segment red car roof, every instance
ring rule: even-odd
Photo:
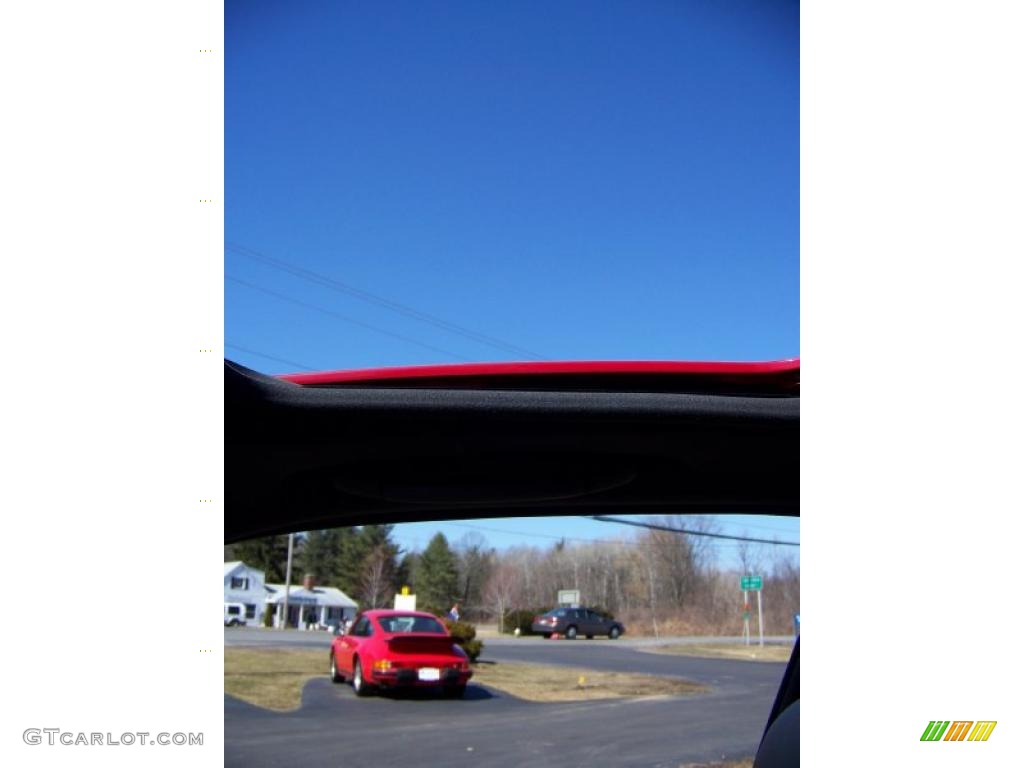
[[[413,610],[385,609],[368,609],[361,612],[362,615],[377,617],[384,616],[420,616],[438,619],[439,617],[428,612]]]
[[[799,386],[799,358],[775,361],[755,362],[613,361],[508,362],[432,365],[287,374],[278,378],[305,386],[373,386],[481,389],[563,387],[629,387],[630,383],[644,382],[659,389],[671,389],[677,386],[696,385],[713,389],[732,388],[745,389],[750,388],[792,395]]]

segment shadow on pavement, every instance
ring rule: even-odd
[[[328,707],[337,707],[342,701],[347,706],[357,705],[370,706],[375,702],[409,703],[412,707],[424,704],[449,707],[491,700],[519,701],[519,700],[470,682],[462,698],[446,698],[438,689],[422,688],[387,690],[379,690],[364,699],[357,697],[349,684],[334,684],[325,677],[310,679],[303,688],[300,712]]]

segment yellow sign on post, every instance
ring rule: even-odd
[[[403,586],[400,593],[395,595],[394,600],[394,606],[395,610],[414,611],[417,609],[416,602],[416,594],[411,594],[408,586]]]

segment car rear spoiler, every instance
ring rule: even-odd
[[[413,650],[422,652],[426,650],[445,651],[450,652],[456,641],[449,635],[440,635],[435,633],[411,632],[409,633],[395,633],[385,638],[389,648],[396,651]]]

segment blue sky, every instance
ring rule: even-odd
[[[526,545],[548,548],[564,537],[568,543],[599,541],[631,540],[641,529],[577,517],[542,518],[509,518],[404,524],[395,527],[395,538],[405,550],[423,550],[435,532],[442,531],[452,544],[457,544],[462,537],[474,533],[483,537],[489,546],[502,549],[512,546]],[[763,539],[799,542],[799,519],[773,516],[745,515],[704,515],[716,523],[718,533]],[[721,566],[735,568],[738,542],[714,539],[711,544]],[[761,545],[752,547],[752,551],[762,554],[767,565],[774,557],[799,557],[798,547]],[[632,516],[638,520],[647,520],[646,516]]]
[[[225,326],[226,356],[264,372],[485,360],[546,359],[775,359],[799,355],[799,10],[796,2],[564,2],[560,3],[398,2],[292,3],[227,0],[225,22]]]

